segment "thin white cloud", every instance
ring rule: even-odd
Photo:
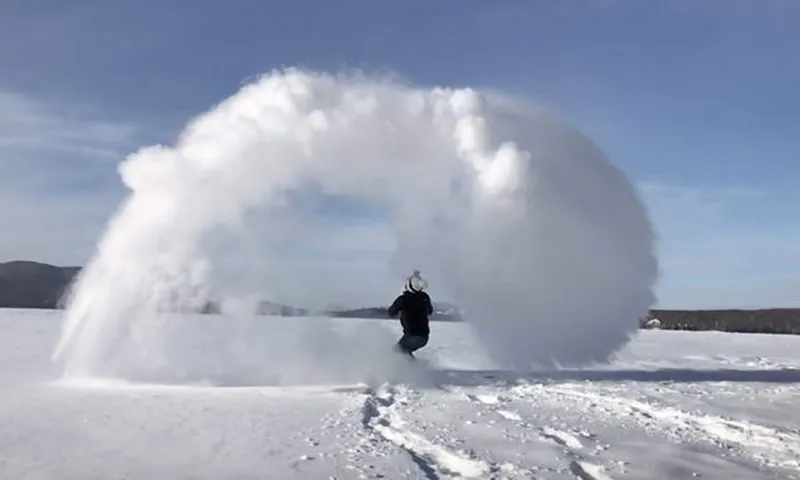
[[[58,153],[67,154],[83,161],[90,160],[119,161],[124,149],[133,145],[138,132],[134,126],[123,123],[93,118],[82,109],[71,106],[48,104],[19,93],[0,91],[0,152],[3,158],[18,157],[34,153],[39,154]]]
[[[134,147],[139,131],[135,126],[103,118],[96,112],[77,106],[44,102],[16,92],[0,91],[0,223],[4,228],[4,235],[0,239],[0,260],[27,259],[60,264],[80,264],[86,261],[106,220],[121,198],[124,192],[116,174],[116,166]]]

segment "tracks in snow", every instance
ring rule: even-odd
[[[675,407],[658,405],[652,402],[641,401],[599,391],[593,391],[577,385],[556,385],[528,384],[514,387],[515,394],[541,397],[546,396],[557,402],[584,403],[586,411],[597,411],[610,418],[631,418],[645,429],[663,434],[678,442],[693,441],[705,442],[738,456],[746,456],[769,468],[800,471],[800,434],[768,427],[751,422],[726,419],[719,416],[703,413],[692,413]]]
[[[476,394],[466,393],[465,397],[473,403],[481,404],[501,417],[518,424],[524,429],[535,431],[541,439],[564,451],[569,471],[577,478],[581,480],[614,480],[604,472],[604,467],[585,460],[580,452],[586,447],[578,436],[566,431],[549,426],[542,426],[532,425],[525,421],[519,413],[509,409],[504,405],[509,402],[505,397],[488,394]],[[590,438],[595,436],[584,433],[583,436]],[[603,448],[596,446],[595,452]]]
[[[378,456],[405,455],[411,460],[406,467],[418,470],[415,477],[433,480],[448,478],[535,478],[539,475],[586,480],[610,480],[628,475],[630,470],[641,473],[645,467],[636,463],[642,445],[659,438],[673,444],[707,445],[701,451],[755,468],[786,472],[788,478],[800,470],[800,433],[687,409],[683,404],[670,405],[669,398],[642,401],[639,387],[621,389],[593,383],[500,383],[496,385],[473,388],[447,388],[444,396],[440,391],[429,395],[401,386],[387,386],[366,390],[357,404],[362,429],[368,433],[365,441]],[[463,439],[483,445],[476,454],[463,450]],[[619,433],[633,427],[633,438]],[[683,468],[680,461],[667,463],[678,468]]]
[[[364,401],[361,409],[361,426],[371,434],[404,451],[419,469],[422,478],[433,480],[448,478],[479,478],[483,479],[538,478],[536,472],[586,480],[614,480],[605,473],[606,467],[586,459],[590,452],[601,453],[607,446],[601,446],[594,436],[585,432],[571,432],[551,426],[531,424],[508,405],[510,401],[503,394],[510,393],[510,387],[506,386],[501,395],[450,391],[444,404],[441,398],[426,406],[433,409],[438,402],[439,408],[447,410],[449,402],[464,397],[474,406],[462,413],[494,414],[504,419],[513,430],[526,437],[532,433],[557,450],[559,459],[553,466],[538,465],[536,461],[522,468],[507,461],[495,462],[484,457],[494,456],[489,452],[479,458],[462,450],[443,445],[430,437],[421,435],[406,426],[403,416],[405,411],[411,411],[420,404],[415,397],[418,393],[400,386],[384,386],[378,389],[366,388]],[[456,440],[443,440],[451,444]],[[449,428],[436,429],[444,432]]]
[[[368,388],[362,411],[362,427],[405,450],[428,480],[438,480],[445,477],[485,478],[492,469],[489,464],[435,443],[425,437],[407,429],[397,410],[406,402],[405,393],[396,387],[384,387],[376,391]]]
[[[526,424],[526,428],[532,428],[537,431],[541,438],[554,442],[560,446],[572,449],[581,449],[585,447],[578,438],[570,433],[547,426],[541,427],[536,427]],[[505,402],[504,397],[483,394],[485,395],[466,394],[467,399],[489,406],[498,415],[508,420],[525,424],[524,420],[518,413],[498,406]]]

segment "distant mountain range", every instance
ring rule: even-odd
[[[723,331],[800,334],[800,308],[775,308],[750,310],[733,309],[721,310],[651,310],[647,318],[642,319],[642,327],[649,319],[658,318],[661,329],[686,330],[719,330]],[[0,264],[0,308],[22,308],[53,309],[62,308],[61,298],[81,268],[76,266],[60,267],[32,261],[13,261]],[[322,312],[265,301],[258,305],[258,313],[266,315],[299,316],[319,314],[337,317],[376,318],[389,318],[384,307],[366,307],[354,309],[329,310]],[[436,306],[436,313],[431,320],[446,321],[461,321],[459,309],[452,305],[442,304]],[[219,306],[210,300],[201,313],[219,313]]]
[[[58,308],[60,299],[71,282],[80,271],[80,267],[61,267],[30,261],[14,261],[0,264],[0,308],[27,308],[50,309]]]

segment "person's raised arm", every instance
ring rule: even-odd
[[[402,295],[398,296],[388,308],[387,312],[390,317],[394,317],[399,313],[402,308]]]
[[[430,296],[426,293],[425,295],[427,312],[428,315],[433,315],[434,311],[432,303]]]

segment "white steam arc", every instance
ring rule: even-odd
[[[628,341],[654,300],[652,289],[658,269],[648,215],[629,182],[588,139],[516,98],[466,89],[423,89],[363,75],[329,75],[291,69],[264,76],[189,124],[174,146],[151,146],[132,154],[119,169],[132,193],[108,227],[90,264],[83,271],[70,298],[62,335],[52,357],[65,363],[66,376],[127,375],[141,364],[151,368],[168,368],[169,329],[159,311],[165,305],[190,306],[204,298],[216,260],[204,248],[204,239],[218,231],[242,228],[242,218],[252,208],[282,209],[293,191],[308,189],[361,198],[387,207],[397,236],[398,254],[447,285],[495,361],[508,367],[529,368],[535,365],[573,365],[605,360]],[[259,266],[279,260],[277,250],[264,252]],[[331,334],[329,342],[344,341]]]

